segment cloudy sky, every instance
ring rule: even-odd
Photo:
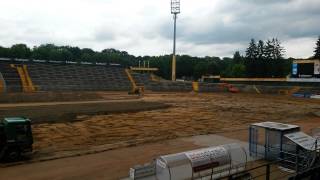
[[[17,43],[25,43],[32,46],[48,43],[54,43],[58,45],[68,45],[91,48],[97,50],[108,48],[114,48],[127,51],[131,54],[138,55],[158,55],[169,54],[172,50],[172,35],[173,19],[170,13],[170,0],[0,0],[0,45],[7,46]],[[307,57],[312,56],[316,40],[320,33],[320,0],[181,0],[181,13],[178,18],[177,49],[178,54],[187,54],[197,56],[230,56],[237,50],[243,52],[252,38],[265,40],[274,37],[279,38],[286,50],[286,57]]]

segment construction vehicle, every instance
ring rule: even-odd
[[[130,92],[129,90],[129,94],[135,94],[142,95],[144,92],[144,86],[140,84],[140,85],[137,84],[134,79],[131,73],[132,70],[128,69],[125,70],[125,71],[132,85],[132,88]]]
[[[228,91],[232,93],[239,93],[240,92],[239,89],[230,84],[226,83],[220,83],[219,86],[220,84],[220,88],[227,88]]]
[[[9,161],[14,161],[19,160],[22,156],[24,154],[33,152],[32,151],[33,137],[32,135],[31,122],[29,119],[22,117],[13,117],[9,118],[3,118],[0,122],[0,160]]]

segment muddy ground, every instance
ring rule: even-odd
[[[212,94],[179,93],[161,94],[146,94],[141,98],[134,96],[129,96],[124,93],[120,94],[99,93],[98,98],[88,99],[92,101],[80,98],[74,102],[62,103],[55,99],[51,99],[52,103],[38,103],[0,104],[0,116],[23,115],[30,117],[35,122],[33,126],[34,144],[34,152],[31,160],[26,160],[27,164],[31,161],[39,163],[10,167],[15,164],[3,165],[3,178],[25,179],[73,179],[79,177],[89,179],[118,179],[127,175],[129,168],[136,164],[148,162],[163,153],[172,153],[197,148],[195,144],[176,141],[182,137],[188,137],[196,135],[217,133],[226,137],[247,141],[248,137],[247,131],[248,125],[254,122],[271,121],[299,124],[304,132],[310,133],[311,129],[320,126],[320,100],[290,98],[286,96],[218,93]],[[16,174],[17,170],[29,174],[29,178],[23,175]],[[28,173],[36,169],[42,169],[44,173],[40,174],[34,172]],[[82,170],[80,174],[78,164],[85,163]],[[38,161],[58,159],[54,161],[38,162]],[[88,156],[75,157],[85,154],[93,154]],[[62,159],[64,157],[74,157]]]
[[[93,180],[99,180],[103,179],[108,180],[120,179],[128,177],[129,172],[129,168],[139,164],[141,165],[145,163],[150,162],[161,155],[182,152],[195,149],[207,147],[207,143],[214,144],[225,143],[216,139],[208,139],[208,137],[199,136],[195,136],[155,142],[132,147],[118,148],[104,152],[86,155],[39,162],[23,164],[18,166],[13,166],[2,168],[0,168],[0,179],[29,180],[45,180],[49,179],[64,180],[84,179]],[[291,123],[301,125],[303,131],[308,132],[315,127],[320,127],[320,118],[314,117],[307,120],[298,120]],[[217,134],[220,136],[229,137],[233,139],[240,139],[246,142],[248,139],[248,129]],[[271,179],[279,179],[279,169],[272,169]],[[265,167],[262,167],[252,173],[261,175],[265,174]],[[253,168],[266,162],[258,162],[253,164]],[[266,178],[261,176],[260,180]],[[288,179],[283,177],[280,179]],[[252,166],[249,165],[248,168]]]
[[[50,123],[69,123],[77,121],[86,120],[87,116],[98,115],[106,115],[110,114],[123,113],[143,111],[150,110],[168,108],[170,105],[158,102],[148,102],[140,100],[105,100],[101,101],[85,101],[71,102],[39,103],[35,103],[13,104],[0,105],[0,118],[7,117],[21,116],[30,118],[33,124]]]
[[[77,101],[81,101],[98,100],[105,99],[103,100],[122,99],[137,99],[137,96],[129,96],[128,93],[124,92],[107,92],[109,93],[101,92],[80,92],[74,91],[76,92],[45,92],[23,93],[0,93],[0,103],[16,103],[37,102],[56,102]]]
[[[182,137],[205,134],[210,134],[222,132],[234,132],[247,128],[250,123],[265,121],[290,122],[299,120],[317,118],[316,114],[320,112],[320,104],[319,100],[298,99],[284,96],[222,93],[208,94],[180,93],[173,93],[169,94],[147,94],[141,99],[143,103],[117,102],[113,104],[82,104],[41,106],[6,108],[0,108],[0,115],[7,114],[14,115],[23,112],[28,112],[30,116],[37,116],[43,119],[49,116],[55,118],[48,123],[33,124],[34,144],[34,149],[33,160],[39,160],[72,156],[90,153],[94,153],[122,147],[132,146]],[[102,112],[111,107],[117,113],[107,112],[107,114]],[[146,111],[132,112],[131,108],[136,108]],[[153,110],[149,110],[149,105],[154,105]],[[164,110],[163,107],[169,105]],[[156,106],[160,106],[158,110]]]

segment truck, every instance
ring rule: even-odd
[[[7,118],[0,119],[0,160],[3,161],[15,161],[21,159],[22,155],[29,153],[31,153],[33,149],[32,150],[33,139],[30,119],[23,117],[5,117]]]

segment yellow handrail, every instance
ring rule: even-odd
[[[197,82],[192,82],[193,91],[195,92],[199,92],[199,83]]]
[[[150,76],[151,76],[151,80],[155,82],[160,82],[161,78],[160,77],[155,75],[156,74],[151,73]]]
[[[129,80],[130,80],[132,87],[133,91],[137,89],[137,87],[136,83],[131,74],[129,69],[125,69],[125,71],[127,75]]]
[[[25,75],[24,74],[23,68],[19,66],[16,67],[18,73],[20,77],[21,83],[23,88],[23,92],[27,92],[29,91],[28,86]]]
[[[31,79],[28,72],[27,67],[26,65],[20,66],[11,64],[11,67],[16,69],[20,78],[22,86],[23,92],[33,92],[35,91],[35,87],[34,87]]]
[[[138,86],[135,81],[131,74],[131,70],[127,69],[125,69],[125,71],[127,74],[128,78],[130,81],[132,85],[132,89],[131,93],[137,93],[141,95],[142,93],[143,95],[144,90],[145,90],[143,85],[140,85]]]
[[[260,90],[255,86],[257,85],[253,85],[254,90],[259,94],[261,94]]]
[[[29,75],[27,67],[27,65],[23,65],[23,68],[25,76],[28,86],[29,92],[34,92],[36,90],[30,76]]]

